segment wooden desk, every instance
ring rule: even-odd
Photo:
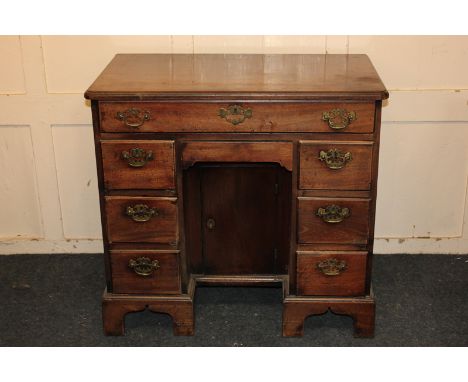
[[[175,334],[189,335],[194,333],[193,298],[196,285],[265,285],[275,283],[283,288],[283,336],[302,335],[304,318],[329,311],[354,317],[356,336],[372,336],[374,329],[374,300],[371,289],[371,272],[379,144],[381,102],[389,95],[366,55],[206,55],[126,54],[116,56],[85,94],[92,104],[105,256],[107,287],[103,297],[103,317],[105,334],[123,335],[125,314],[147,309],[172,315]]]

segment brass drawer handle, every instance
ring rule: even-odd
[[[331,149],[327,151],[320,151],[319,156],[319,160],[325,163],[327,167],[333,170],[340,169],[344,167],[346,163],[352,160],[352,156],[350,152],[344,153],[337,149]]]
[[[247,118],[251,118],[253,114],[252,109],[248,108],[244,109],[241,105],[231,105],[227,108],[220,108],[218,114],[222,118],[234,125],[237,125],[243,122]]]
[[[137,128],[143,125],[146,121],[150,120],[150,113],[147,111],[142,111],[138,109],[134,108],[129,109],[122,112],[117,112],[116,118],[124,122],[127,127]]]
[[[158,213],[156,209],[144,204],[136,204],[138,205],[131,206],[127,206],[125,211],[127,216],[131,217],[133,221],[138,222],[145,222],[150,220],[153,216],[158,215]]]
[[[327,112],[323,112],[322,116],[322,120],[328,123],[328,126],[333,129],[338,130],[346,128],[351,122],[357,119],[356,113],[353,111],[349,112],[344,109],[333,109]]]
[[[137,275],[145,277],[150,276],[156,270],[160,268],[158,260],[151,260],[146,257],[140,257],[136,259],[130,259],[128,265]]]
[[[327,259],[319,262],[316,266],[317,270],[318,270],[322,273],[327,276],[336,276],[343,272],[347,269],[347,265],[345,261],[343,260],[339,260],[335,258],[330,258],[332,259]]]
[[[340,223],[346,218],[350,216],[350,212],[349,208],[337,206],[338,205],[329,205],[324,208],[318,208],[316,215],[321,218],[324,222],[329,223]]]
[[[122,158],[126,160],[129,166],[137,168],[145,166],[148,161],[153,160],[153,152],[150,150],[147,151],[143,149],[138,148],[134,148],[127,151],[122,151]]]

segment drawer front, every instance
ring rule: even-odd
[[[367,256],[367,252],[324,252],[306,251],[297,253],[297,288],[298,294],[303,295],[328,296],[328,295],[341,296],[357,296],[365,294],[365,287]]]
[[[299,189],[323,189],[346,190],[369,190],[371,185],[371,170],[373,142],[351,142],[339,143],[335,141],[300,141],[300,166]]]
[[[105,206],[107,217],[107,229],[109,242],[138,242],[161,243],[170,243],[177,244],[177,198],[161,197],[133,197],[105,196]]]
[[[102,141],[101,146],[103,163],[104,181],[106,189],[175,189],[174,175],[175,171],[174,141],[119,140],[120,141]]]
[[[374,129],[374,103],[244,103],[240,104],[218,103],[121,102],[100,102],[101,129],[105,132],[328,132],[371,133]]]
[[[315,243],[356,244],[367,244],[368,240],[369,226],[369,199],[345,198],[332,198],[298,197],[298,240],[300,244]]]
[[[290,142],[281,142],[275,141],[261,142],[235,141],[237,142],[221,141],[190,141],[184,142],[181,157],[182,166],[185,168],[192,166],[197,162],[247,162],[251,163],[264,162],[276,162],[291,172],[293,169],[293,144]]]
[[[148,293],[171,294],[181,294],[179,263],[179,256],[178,252],[162,251],[110,251],[112,275],[113,293]]]

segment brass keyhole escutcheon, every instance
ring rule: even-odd
[[[209,218],[206,223],[206,225],[209,230],[213,230],[215,227],[216,223],[214,219],[213,218]]]
[[[240,105],[231,105],[227,108],[219,108],[218,116],[230,123],[236,125],[243,123],[246,119],[252,117],[253,113],[251,108],[245,108]]]

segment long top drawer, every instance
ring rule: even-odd
[[[233,103],[158,102],[100,102],[100,110],[101,130],[105,132],[278,132],[325,132],[372,133],[374,129],[374,103],[370,102],[360,103]]]

